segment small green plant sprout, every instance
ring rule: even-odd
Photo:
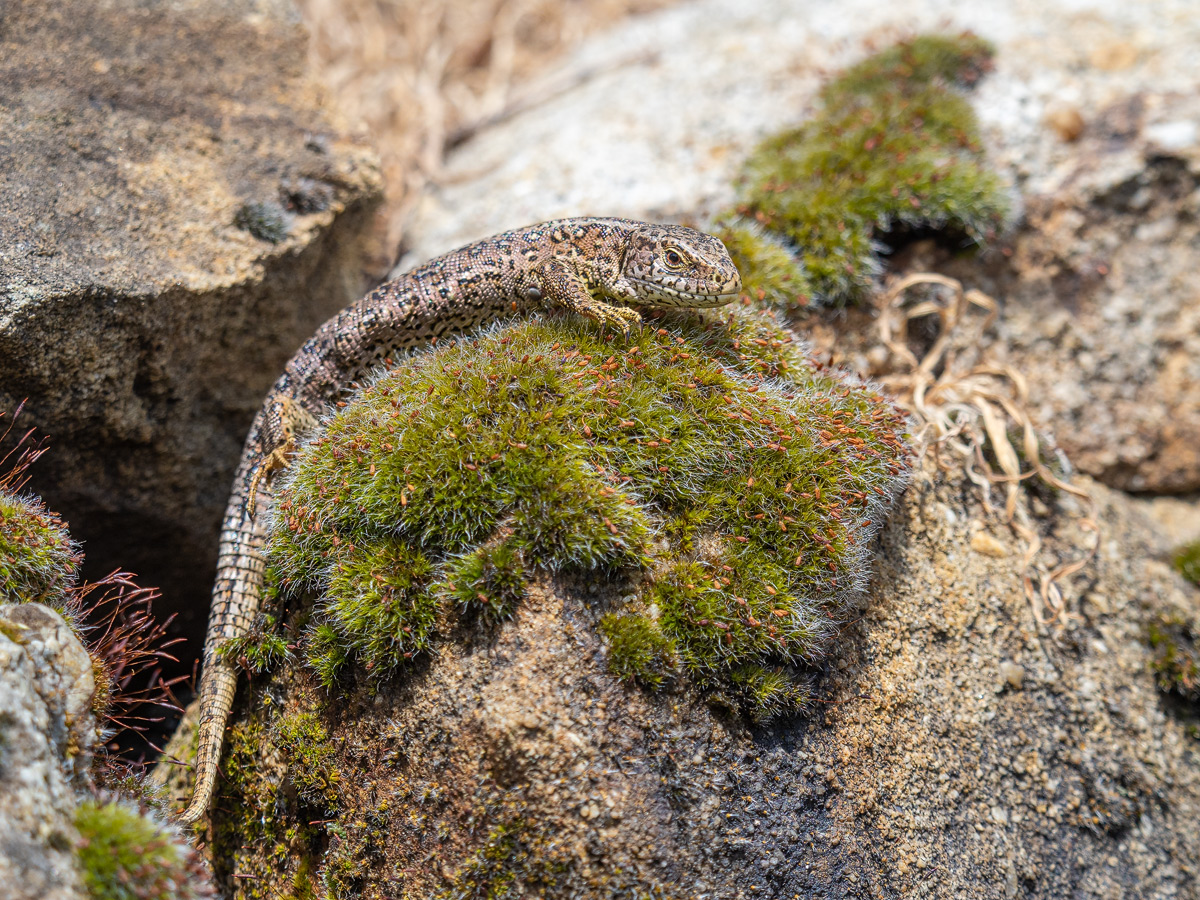
[[[526,590],[526,573],[519,548],[507,541],[481,546],[448,565],[449,579],[441,588],[458,600],[464,611],[476,610],[485,622],[496,623],[510,618],[519,602],[524,598]]]
[[[1196,540],[1181,547],[1173,554],[1173,564],[1177,571],[1186,579],[1200,587],[1200,540]]]
[[[1173,693],[1194,703],[1200,703],[1200,628],[1180,615],[1163,614],[1157,617],[1148,627],[1147,636],[1153,652],[1150,668],[1155,675],[1159,689],[1165,693]]]
[[[220,657],[242,667],[252,674],[260,674],[273,670],[279,663],[289,660],[292,655],[285,638],[280,632],[280,624],[276,616],[268,613],[261,613],[256,619],[249,633],[240,637],[228,640],[219,648],[218,653]]]
[[[908,470],[903,418],[889,402],[859,383],[814,365],[788,335],[750,314],[730,317],[673,316],[620,341],[584,323],[534,318],[439,345],[434,351],[411,356],[363,390],[300,453],[279,481],[268,555],[282,579],[315,587],[317,597],[297,652],[331,689],[350,667],[361,677],[380,678],[397,671],[441,634],[455,609],[498,621],[514,614],[531,578],[564,573],[642,573],[636,604],[601,621],[616,674],[655,688],[678,665],[696,687],[736,695],[754,716],[788,711],[805,696],[802,688],[781,686],[775,673],[822,661],[863,592],[870,572],[869,546]],[[654,622],[633,610],[658,610]]]
[[[76,813],[75,824],[81,836],[77,859],[89,896],[94,900],[185,900],[190,898],[213,897],[198,857],[175,833],[148,814],[121,801],[107,802],[90,800],[81,804]]]
[[[599,620],[599,628],[609,646],[609,670],[619,677],[636,682],[653,689],[661,687],[671,676],[676,666],[676,654],[674,642],[663,633],[651,618],[637,613],[609,613]]]
[[[898,43],[845,71],[822,89],[819,114],[804,125],[769,138],[750,157],[743,172],[736,215],[722,235],[741,270],[748,294],[770,304],[785,307],[812,297],[839,306],[862,298],[880,271],[880,241],[887,232],[929,230],[944,231],[980,244],[1002,229],[1008,205],[1000,179],[985,167],[976,118],[960,89],[969,88],[990,68],[994,49],[986,41],[967,33],[953,36],[927,35]],[[789,243],[799,262],[790,268],[752,222]]]

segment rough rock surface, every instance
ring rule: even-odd
[[[91,657],[59,613],[39,604],[0,605],[0,777],[0,895],[17,900],[64,900],[84,896],[73,852],[79,837],[74,824],[77,786],[85,777],[96,735],[91,706],[94,682]]]
[[[656,694],[625,686],[608,673],[594,621],[624,593],[619,585],[544,584],[490,638],[444,644],[415,676],[353,693],[323,708],[309,678],[291,667],[257,687],[233,726],[225,790],[216,800],[217,846],[262,846],[261,855],[242,853],[240,867],[260,877],[226,883],[236,897],[297,883],[294,859],[309,853],[324,882],[402,897],[429,897],[465,884],[542,886],[549,896],[622,897],[621,889],[661,887],[664,897],[1200,897],[1200,757],[1196,710],[1166,709],[1149,670],[1145,623],[1164,610],[1197,611],[1200,595],[1159,560],[1160,536],[1125,496],[1094,484],[1102,532],[1097,560],[1063,588],[1074,616],[1064,628],[1038,626],[1024,589],[1020,543],[984,509],[966,481],[925,468],[880,543],[875,587],[863,619],[845,630],[843,651],[817,682],[824,702],[812,715],[758,729],[718,711],[686,690]],[[1074,558],[1096,538],[1080,526],[1074,500],[1047,497],[1034,503],[1049,563]],[[237,810],[266,808],[279,788],[307,792],[297,820],[277,805],[271,829],[293,835],[287,863],[279,863],[257,813],[248,819]],[[336,818],[328,833],[310,824]]]
[[[1085,131],[1067,152],[1058,152],[1055,167],[1024,182],[1026,218],[1012,240],[1010,259],[992,266],[990,279],[960,260],[944,267],[1006,301],[1006,314],[991,354],[993,362],[1013,364],[1028,376],[1038,422],[1052,432],[1077,466],[1113,486],[1132,491],[1175,492],[1200,489],[1200,231],[1200,99],[1147,88],[1087,112]]]
[[[664,218],[728,208],[739,164],[760,138],[803,119],[827,71],[842,67],[898,33],[969,28],[998,44],[997,68],[973,94],[992,158],[1009,176],[1023,214],[1006,255],[950,270],[1011,306],[996,356],[1026,371],[1039,393],[1038,424],[1052,432],[1082,469],[1119,488],[1142,491],[1183,491],[1200,489],[1200,368],[1200,290],[1196,236],[1200,134],[1195,97],[1200,90],[1200,18],[1188,0],[968,4],[939,0],[816,0],[800,9],[784,0],[702,0],[627,23],[592,42],[529,96],[550,97],[467,142],[450,160],[445,187],[426,202],[414,227],[413,262],[488,233],[525,222],[583,212]],[[832,322],[828,345],[855,340]]]
[[[121,566],[164,588],[164,612],[180,611],[194,633],[203,626],[216,553],[218,524],[245,429],[267,388],[290,355],[326,316],[361,293],[360,244],[380,189],[376,160],[361,140],[349,136],[305,71],[306,34],[287,0],[233,0],[153,4],[122,0],[107,3],[0,0],[0,410],[30,398],[23,420],[49,436],[54,448],[37,467],[32,486],[70,522],[74,536],[85,543],[93,576]]]
[[[1163,496],[1145,498],[1144,503],[1144,512],[1157,523],[1170,545],[1176,547],[1200,540],[1200,495],[1191,495],[1186,497]]]

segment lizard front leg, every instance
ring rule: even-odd
[[[282,395],[278,395],[269,402],[264,444],[272,447],[255,468],[250,484],[247,503],[247,513],[252,519],[255,515],[257,491],[260,480],[287,466],[296,450],[296,436],[299,432],[311,429],[317,424],[317,418],[297,403],[293,398]]]
[[[573,311],[603,324],[612,324],[627,335],[632,327],[641,323],[641,315],[635,310],[610,304],[601,299],[600,292],[591,288],[586,280],[577,273],[565,259],[553,258],[542,265],[538,273],[538,280],[540,284],[540,298],[550,303]]]

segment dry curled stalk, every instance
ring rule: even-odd
[[[975,289],[967,290],[956,280],[933,273],[914,273],[897,280],[878,298],[880,339],[901,370],[878,379],[913,417],[917,425],[916,442],[921,449],[930,451],[941,469],[958,467],[981,489],[985,508],[995,512],[991,499],[993,485],[1005,487],[1003,519],[1026,544],[1022,562],[1025,591],[1039,625],[1062,624],[1079,617],[1068,606],[1059,582],[1088,565],[1098,551],[1100,536],[1094,513],[1094,501],[1088,492],[1058,477],[1042,460],[1042,444],[1028,412],[1028,385],[1022,374],[1010,366],[992,366],[979,359],[980,338],[998,317],[999,307],[994,299]],[[1025,504],[1019,503],[1023,483],[1033,478],[1083,501],[1085,511],[1078,520],[1079,527],[1096,535],[1092,545],[1082,556],[1048,570],[1036,560],[1043,544]],[[909,323],[930,316],[937,316],[939,327],[936,339],[920,359],[909,347]],[[917,287],[927,288],[915,303],[908,292]],[[1009,435],[1019,433],[1020,452]],[[984,312],[983,317],[967,315],[973,309]]]
[[[32,464],[45,453],[47,449],[44,439],[34,437],[37,428],[29,428],[18,438],[8,450],[0,454],[0,490],[15,495],[21,493],[26,487],[30,477],[28,471]],[[0,447],[7,443],[26,402],[22,400],[10,417],[6,411],[0,411],[0,425],[4,426],[0,434]]]

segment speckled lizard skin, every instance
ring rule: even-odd
[[[398,350],[428,344],[439,336],[544,305],[563,307],[625,332],[641,318],[635,310],[608,301],[656,307],[702,307],[726,304],[740,292],[740,277],[720,239],[680,226],[647,224],[623,219],[578,218],[552,221],[498,235],[444,255],[382,286],[327,321],[290,361],[254,420],[244,446],[223,524],[217,574],[203,658],[195,793],[181,820],[190,823],[205,815],[213,793],[226,721],[232,706],[238,676],[232,663],[217,655],[224,641],[247,634],[259,610],[264,564],[265,523],[271,504],[269,473],[285,465],[294,449],[296,432],[310,426],[339,395]]]

